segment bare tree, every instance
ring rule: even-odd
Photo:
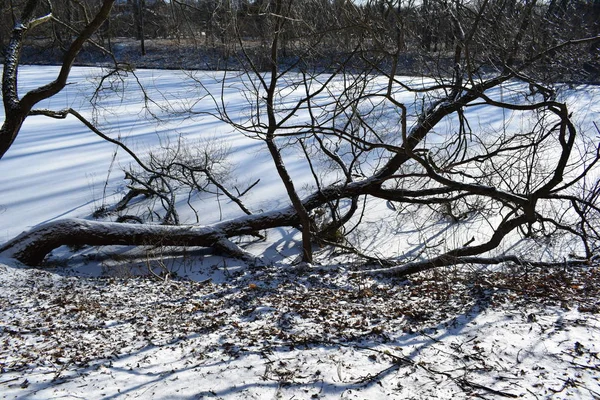
[[[67,83],[68,76],[77,56],[82,49],[84,45],[109,17],[114,0],[104,0],[92,19],[88,22],[71,43],[64,57],[60,72],[54,81],[48,84],[30,91],[21,97],[18,92],[17,82],[18,72],[22,52],[27,33],[45,23],[51,21],[55,18],[52,11],[51,4],[38,0],[28,0],[25,5],[18,20],[16,19],[6,51],[2,80],[2,91],[5,114],[5,119],[0,129],[0,159],[4,156],[16,138],[25,120],[35,105],[45,99],[52,97],[63,89]]]
[[[238,30],[240,65],[244,65],[248,104],[251,115],[242,123],[232,115],[223,97],[214,93],[215,116],[242,134],[262,140],[289,197],[290,207],[257,213],[241,206],[244,216],[210,226],[164,226],[66,220],[37,227],[0,247],[0,252],[30,264],[37,264],[54,248],[64,244],[93,245],[162,243],[166,245],[207,246],[250,261],[255,258],[229,239],[272,227],[291,226],[301,231],[303,261],[314,262],[313,246],[316,241],[357,253],[369,263],[377,262],[376,272],[407,274],[443,266],[471,263],[494,264],[505,262],[532,265],[578,265],[594,262],[600,243],[598,198],[600,187],[591,177],[599,159],[600,147],[578,131],[567,106],[558,99],[555,84],[541,73],[548,60],[599,41],[597,36],[568,37],[548,43],[536,36],[544,22],[542,10],[536,2],[484,1],[433,1],[437,15],[444,15],[445,42],[436,42],[415,25],[411,27],[401,2],[380,2],[364,8],[348,5],[334,26],[318,29],[308,24],[302,13],[309,1],[274,0],[258,10],[254,18],[262,18],[264,53],[257,52]],[[367,204],[385,200],[400,220],[414,214],[436,222],[430,226],[414,226],[428,236],[404,254],[387,255],[384,260],[350,234],[367,216]],[[578,240],[581,251],[570,259],[534,259],[500,249],[504,243],[526,238],[534,246],[562,234]],[[302,193],[287,171],[284,146],[303,154],[314,179],[314,192]],[[429,78],[418,82],[399,75],[406,52],[421,58]],[[499,124],[480,123],[477,113],[490,109],[511,117]],[[173,179],[177,170],[147,165],[137,158],[143,169]],[[341,43],[326,59],[314,56],[322,53],[324,43]],[[282,62],[284,46],[298,56],[291,62]],[[387,17],[377,24],[368,23],[374,10]],[[516,86],[509,96],[502,95],[506,85]],[[206,173],[206,167],[192,167],[188,171]],[[521,124],[508,124],[509,119],[520,119]],[[292,104],[287,92],[297,93]],[[92,130],[96,128],[79,116]],[[491,32],[500,39],[490,40]]]

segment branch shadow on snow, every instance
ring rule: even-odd
[[[93,390],[107,398],[116,398],[127,394],[161,398],[229,398],[282,393],[303,396],[340,396],[348,392],[372,393],[398,383],[400,373],[432,381],[438,376],[419,367],[420,362],[427,362],[437,343],[460,338],[487,307],[479,287],[465,285],[454,287],[453,277],[427,276],[401,280],[390,278],[353,278],[343,269],[303,269],[292,266],[269,266],[249,268],[214,269],[205,265],[203,276],[208,278],[200,282],[138,278],[72,278],[72,271],[63,270],[64,278],[54,278],[40,286],[41,300],[55,307],[58,328],[49,327],[43,335],[65,350],[58,356],[65,358],[80,340],[94,342],[93,348],[79,353],[54,371],[55,379],[42,381],[36,373],[47,376],[52,364],[9,374],[20,375],[30,382],[24,391],[38,395],[52,391]],[[75,362],[77,357],[86,358],[85,362]]]

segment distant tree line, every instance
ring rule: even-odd
[[[541,49],[576,38],[597,36],[600,32],[600,0],[552,0],[548,1],[520,0],[374,0],[355,2],[344,0],[286,0],[283,6],[287,21],[280,36],[280,62],[294,63],[301,59],[302,63],[294,66],[331,66],[341,62],[350,54],[363,53],[362,62],[369,64],[390,62],[389,54],[397,54],[400,71],[408,73],[428,73],[432,67],[451,75],[454,71],[456,40],[471,31],[478,37],[464,38],[470,41],[470,56],[477,64],[491,66],[515,63],[509,57],[526,58]],[[168,52],[177,47],[186,52],[194,51],[208,53],[223,60],[237,61],[246,59],[249,52],[259,66],[270,64],[265,49],[269,47],[270,17],[276,4],[275,0],[120,0],[114,4],[110,17],[96,34],[97,43],[110,51],[125,40],[137,40],[132,50],[142,57],[150,52]],[[41,26],[28,36],[29,45],[35,45],[36,62],[44,62],[39,58],[47,54],[49,63],[55,57],[58,62],[73,36],[91,19],[92,0],[55,0],[44,5],[53,15],[53,23]],[[546,55],[537,72],[549,80],[598,82],[600,75],[600,42],[596,41],[577,47],[572,52]],[[25,0],[0,0],[0,45],[5,46]],[[528,15],[525,31],[514,25],[523,15]],[[511,50],[510,41],[519,42],[519,52],[515,55]],[[517,38],[505,35],[510,30],[522,32],[523,37]],[[484,16],[475,11],[484,5],[488,11]],[[147,44],[149,40],[158,42],[149,50]],[[454,23],[458,18],[464,25]]]

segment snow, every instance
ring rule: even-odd
[[[532,292],[525,296],[518,290],[493,288],[472,274],[468,283],[441,274],[402,282],[366,280],[355,282],[340,271],[315,273],[271,267],[230,273],[220,284],[217,276],[225,270],[213,269],[214,281],[158,281],[145,278],[81,278],[5,264],[0,265],[2,337],[2,398],[46,399],[51,398],[223,398],[228,399],[267,398],[410,398],[433,399],[494,398],[498,393],[517,398],[598,398],[598,383],[600,323],[596,288],[592,299],[560,288],[547,297],[563,292],[564,302],[535,299]]]
[[[351,265],[340,262],[344,257],[323,250],[316,253],[322,265],[297,264],[299,238],[293,230],[274,229],[263,242],[244,237],[251,252],[267,255],[265,265],[250,266],[197,249],[119,247],[117,257],[108,257],[102,249],[61,250],[42,268],[28,268],[10,259],[0,259],[0,398],[47,399],[51,398],[238,399],[382,399],[553,398],[600,399],[600,275],[595,267],[578,271],[526,271],[505,269],[447,268],[411,277],[407,280],[352,274]],[[120,139],[140,154],[184,136],[188,143],[223,142],[229,147],[231,174],[226,186],[242,190],[260,178],[260,183],[242,199],[251,208],[284,212],[289,203],[261,141],[234,132],[208,114],[215,102],[205,93],[222,89],[215,73],[197,72],[192,75],[205,85],[199,88],[187,72],[140,70],[135,73],[155,102],[142,109],[143,95],[132,76],[111,80],[113,91],[100,91],[95,110],[90,108],[99,69],[75,67],[66,90],[37,108],[74,108],[96,121],[104,133]],[[37,224],[69,218],[89,218],[99,207],[116,203],[126,191],[122,170],[133,160],[92,133],[73,117],[61,121],[31,116],[13,146],[0,162],[0,244]],[[430,238],[408,218],[402,222],[383,200],[372,204],[363,243],[384,255],[391,247],[397,255]],[[565,92],[564,100],[575,106],[578,126],[588,127],[599,118],[598,88],[581,87]],[[208,196],[198,198],[201,225],[244,215],[234,203]],[[20,93],[53,80],[57,67],[24,66],[19,75]],[[234,77],[225,87],[225,100],[241,120],[247,113],[242,77]],[[303,157],[287,152],[286,165],[303,193],[308,194],[311,182]],[[476,107],[470,110],[491,130],[508,117],[489,113]],[[520,88],[511,83],[494,96],[508,96]],[[390,242],[390,232],[406,235],[403,243]],[[449,229],[449,236],[459,244],[467,240]],[[182,222],[197,222],[189,209]],[[383,118],[380,127],[392,130],[393,124]],[[409,94],[401,99],[410,105]]]

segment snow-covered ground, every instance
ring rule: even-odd
[[[513,280],[476,271],[467,274],[447,271],[403,281],[349,278],[343,269],[310,271],[265,267],[254,271],[214,268],[203,282],[151,280],[147,278],[83,278],[7,265],[0,265],[1,305],[0,392],[3,398],[47,399],[51,398],[238,399],[306,399],[315,398],[382,399],[553,398],[596,399],[600,396],[600,361],[598,357],[600,333],[599,277],[597,271],[575,276],[548,274]]]
[[[253,268],[197,250],[125,248],[115,259],[94,248],[72,259],[58,257],[43,270],[23,267],[10,260],[0,260],[0,398],[48,399],[53,398],[270,399],[350,398],[363,399],[559,398],[600,399],[600,274],[597,269],[578,271],[546,271],[446,269],[401,280],[350,274],[348,266],[334,264],[312,268],[294,265],[298,250],[293,232],[282,229],[269,232],[268,240],[253,244],[252,250],[278,256],[277,262]],[[193,86],[189,75],[182,72],[141,70],[136,73],[153,102],[145,112],[140,105],[144,99],[135,79],[114,80],[114,91],[100,93],[95,112],[88,103],[97,82],[98,69],[76,67],[66,90],[39,108],[76,108],[97,121],[99,128],[142,154],[157,146],[174,143],[183,136],[188,143],[226,143],[231,157],[229,187],[244,188],[261,178],[244,200],[254,210],[286,206],[286,197],[262,142],[237,134],[205,113],[213,105],[205,90],[219,93],[222,88],[213,73],[200,73],[204,87]],[[30,117],[12,148],[0,162],[0,243],[35,225],[65,217],[90,217],[96,210],[119,200],[126,190],[122,171],[132,159],[89,131],[75,117],[57,121],[42,117]],[[599,120],[598,88],[571,92],[569,98],[581,126]],[[241,214],[232,202],[208,196],[198,199],[200,223],[205,224]],[[21,92],[52,79],[57,67],[22,67],[20,78]],[[243,85],[233,80],[223,95],[229,109],[244,115]],[[301,188],[311,183],[304,158],[290,154],[285,162]],[[151,268],[175,273],[180,280],[137,276]],[[383,206],[375,209],[382,220],[393,219],[394,211]],[[489,123],[503,122],[500,116],[480,114]],[[375,246],[382,245],[385,234],[369,236]],[[198,114],[193,118],[178,112],[189,108]],[[197,222],[189,209],[183,222]]]

